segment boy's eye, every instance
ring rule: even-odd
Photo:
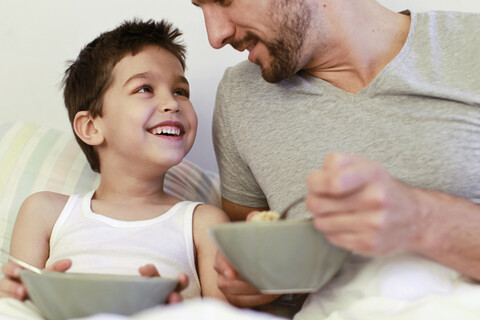
[[[188,98],[189,98],[190,94],[188,90],[184,89],[176,89],[174,92],[174,96],[184,96]]]
[[[153,89],[149,86],[144,86],[140,87],[140,88],[136,90],[136,92],[143,93],[153,93]]]

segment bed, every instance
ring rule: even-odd
[[[397,256],[370,260],[355,256],[344,265],[342,272],[322,289],[308,298],[303,309],[296,315],[295,320],[323,320],[384,319],[408,320],[417,319],[456,319],[469,320],[480,319],[480,285],[450,269],[424,258],[409,254],[402,254]],[[49,127],[19,122],[0,122],[0,248],[8,251],[13,224],[20,205],[29,194],[43,189],[68,194],[85,192],[94,188],[99,182],[99,176],[91,170],[72,133],[60,131]],[[242,320],[281,319],[264,313],[235,308],[225,303],[211,299],[193,299],[176,306],[160,306],[130,317],[134,319],[217,319]],[[168,172],[165,182],[166,191],[181,199],[205,202],[214,205],[220,205],[219,178],[216,173],[204,170],[191,161],[185,160]],[[24,303],[11,299],[0,299],[0,318],[38,319],[37,309],[30,302]],[[121,316],[101,314],[89,318],[93,319],[125,319]],[[0,253],[0,265],[9,259]],[[337,290],[341,287],[343,291],[339,300]]]

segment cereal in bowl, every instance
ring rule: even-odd
[[[274,221],[279,219],[279,213],[278,213],[274,211],[263,211],[253,216],[250,220],[250,222],[259,222],[270,221]]]

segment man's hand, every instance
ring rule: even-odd
[[[26,290],[20,278],[20,270],[25,269],[18,265],[13,262],[9,261],[2,268],[4,276],[0,281],[0,297],[7,297],[14,298],[21,301],[25,300],[27,296]],[[48,268],[44,270],[51,271],[64,272],[71,267],[71,260],[67,259],[63,259],[56,262]]]
[[[327,156],[321,170],[311,173],[307,179],[308,195],[306,201],[307,207],[314,215],[313,223],[316,228],[324,233],[325,237],[332,243],[362,255],[371,256],[387,255],[406,250],[411,250],[423,233],[419,232],[424,228],[426,219],[419,209],[418,202],[418,194],[422,191],[407,186],[394,178],[380,165],[361,156],[333,153]]]
[[[183,301],[183,299],[180,293],[182,291],[188,287],[189,280],[187,274],[182,273],[177,277],[178,282],[177,286],[168,298],[168,303],[172,304],[177,303]],[[141,267],[140,266],[139,271],[142,276],[149,277],[160,277],[159,272],[153,264],[148,264]]]
[[[263,305],[273,301],[281,295],[267,295],[262,293],[252,285],[243,279],[221,254],[217,252],[214,268],[218,274],[218,278],[217,283],[219,288],[231,304],[240,307],[251,307]]]

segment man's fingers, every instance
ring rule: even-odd
[[[322,169],[327,170],[338,170],[344,168],[365,159],[361,156],[356,154],[349,154],[338,152],[330,152],[325,158],[323,164]]]
[[[235,270],[219,251],[217,251],[214,267],[215,271],[220,275],[224,276],[229,279],[234,279],[237,277],[237,273]]]
[[[348,195],[360,189],[369,183],[378,180],[382,173],[383,167],[372,162],[366,161],[358,161],[338,170],[317,170],[310,173],[306,180],[307,190],[314,195],[318,195],[336,197]]]
[[[231,295],[261,295],[260,291],[252,285],[244,280],[240,278],[234,279],[228,279],[224,277],[219,276],[217,280],[217,284],[220,290]]]
[[[251,220],[254,216],[259,214],[262,212],[258,211],[253,211],[251,212],[247,215],[246,220],[247,222]]]

